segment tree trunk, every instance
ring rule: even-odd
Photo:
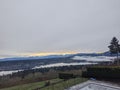
[[[119,65],[119,61],[118,54],[117,52],[117,65]]]

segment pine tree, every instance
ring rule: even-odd
[[[112,37],[114,38],[111,40],[110,46],[107,47],[110,49],[111,54],[116,54],[117,56],[117,60],[120,61],[118,59],[118,55],[120,52],[120,45],[118,39],[116,37]],[[119,62],[117,63],[119,64]]]

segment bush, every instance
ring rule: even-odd
[[[88,67],[87,70],[88,71],[83,71],[82,74],[83,77],[87,77],[100,78],[106,78],[110,79],[108,78],[115,79],[120,79],[120,67],[114,66],[96,66],[92,67]]]
[[[50,85],[50,81],[46,81],[48,82],[45,82],[45,86],[49,86]]]
[[[59,73],[59,78],[62,79],[66,80],[69,79],[74,78],[76,77],[72,74],[68,73]]]

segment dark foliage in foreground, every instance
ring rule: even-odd
[[[96,78],[100,78],[113,79],[120,79],[120,66],[93,66],[95,67],[91,67],[87,68],[87,70],[82,72],[82,76],[85,77]]]

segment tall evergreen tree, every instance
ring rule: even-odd
[[[118,59],[118,55],[120,52],[120,45],[118,39],[115,37],[113,37],[111,41],[110,46],[108,46],[109,50],[110,50],[111,54],[116,54],[117,56],[117,60],[120,61]],[[117,63],[119,64],[119,62]]]

